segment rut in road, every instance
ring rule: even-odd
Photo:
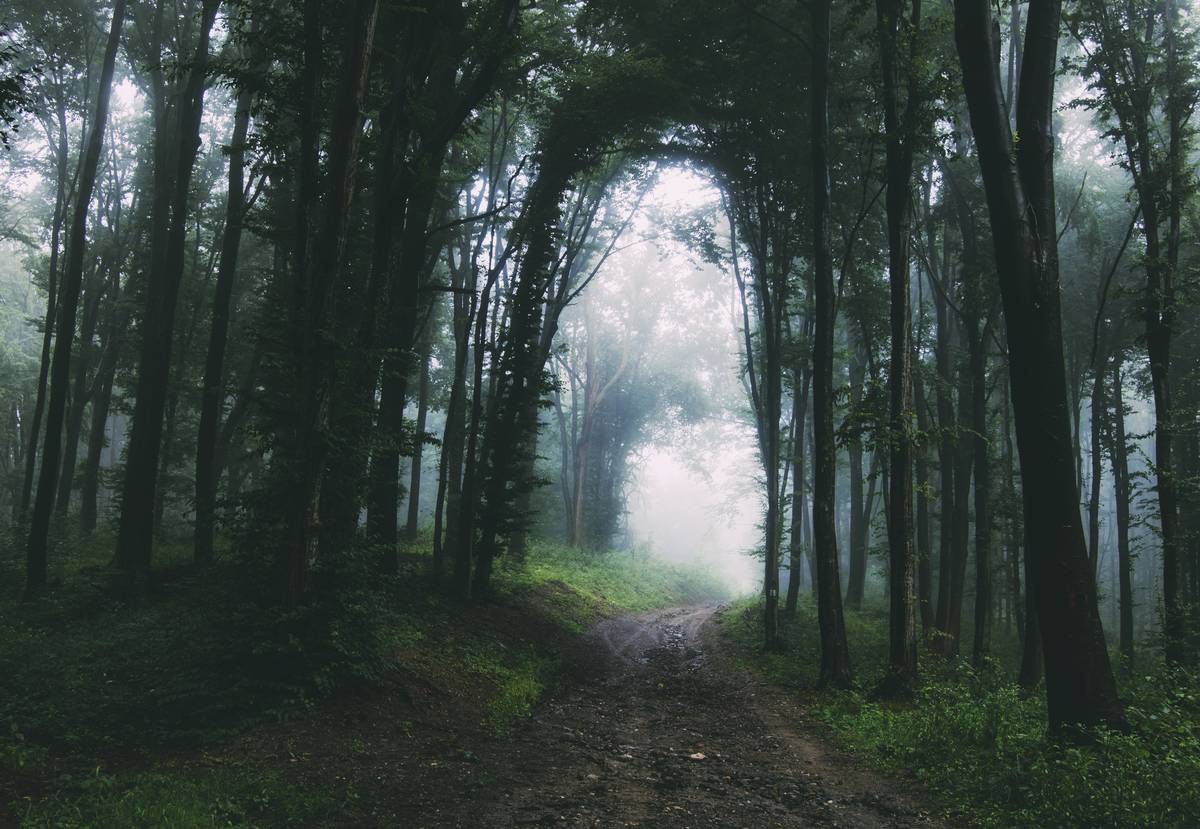
[[[595,827],[900,827],[937,825],[891,781],[858,769],[849,759],[826,747],[794,702],[735,666],[722,649],[712,606],[680,608],[601,622],[580,644],[571,661],[579,682],[543,707],[528,726],[487,763],[496,780],[492,802],[477,803],[475,814],[447,825],[501,827],[542,826]]]

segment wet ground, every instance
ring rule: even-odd
[[[700,606],[606,620],[580,641],[568,660],[572,682],[509,741],[487,748],[472,762],[477,776],[486,782],[473,802],[424,802],[415,817],[418,827],[775,827],[921,827],[938,825],[904,791],[905,786],[859,768],[851,759],[828,747],[821,731],[788,696],[754,678],[724,653],[714,607]]]

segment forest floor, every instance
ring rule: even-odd
[[[113,709],[96,724],[68,711],[62,729],[110,728],[110,747],[103,749],[87,738],[75,753],[42,752],[41,762],[11,764],[0,826],[129,828],[386,827],[409,829],[537,827],[896,827],[936,825],[899,784],[863,768],[831,746],[826,727],[808,717],[794,699],[737,661],[715,601],[678,596],[695,604],[664,610],[625,612],[557,579],[521,585],[507,600],[449,613],[426,607],[419,616],[431,626],[397,641],[396,668],[381,685],[343,693],[305,714],[220,735],[194,748],[157,741],[142,746],[130,711],[102,697],[86,707]]]
[[[850,757],[832,748],[824,728],[807,717],[796,701],[737,665],[724,647],[714,604],[623,616],[601,622],[577,642],[570,661],[572,684],[544,704],[509,744],[491,746],[476,762],[494,776],[490,796],[464,805],[450,792],[425,786],[426,807],[414,814],[414,827],[535,826],[604,827],[889,827],[932,826],[937,824],[898,783],[861,768]]]
[[[459,829],[553,826],[574,827],[901,827],[938,825],[899,783],[863,768],[830,744],[826,727],[808,718],[795,700],[736,664],[723,641],[716,603],[604,618],[580,636],[540,630],[560,648],[561,672],[557,685],[526,719],[504,735],[475,730],[477,700],[469,693],[424,699],[417,721],[402,718],[420,689],[402,690],[403,701],[388,695],[344,707],[334,714],[252,733],[213,762],[270,761],[292,766],[310,788],[351,792],[340,815],[329,810],[312,825],[409,827],[413,829]],[[502,628],[524,623],[508,613],[492,617]]]
[[[502,566],[492,602],[461,605],[427,585],[427,557],[408,555],[400,578],[336,589],[338,616],[270,614],[248,599],[233,565],[200,572],[165,561],[151,593],[135,604],[116,600],[103,576],[111,545],[96,542],[64,560],[57,589],[36,603],[19,601],[15,557],[0,557],[0,826],[34,829],[270,829],[292,827],[435,829],[530,827],[898,827],[939,825],[997,827],[1200,826],[1200,699],[1194,674],[1146,666],[1122,684],[1132,732],[1100,734],[1089,749],[1046,739],[1043,696],[1024,693],[1011,682],[1012,637],[998,637],[997,661],[978,671],[962,660],[923,659],[921,693],[912,706],[873,700],[871,689],[887,661],[886,617],[873,605],[845,617],[859,684],[847,692],[819,689],[815,607],[803,601],[794,617],[780,618],[783,650],[762,651],[760,604],[749,598],[721,605],[726,592],[705,573],[623,553],[595,554],[538,543],[524,563]]]

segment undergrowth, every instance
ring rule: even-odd
[[[777,683],[792,688],[808,700],[811,713],[830,725],[840,741],[883,769],[919,780],[949,816],[960,822],[993,827],[1200,827],[1200,701],[1196,675],[1160,668],[1123,681],[1121,689],[1131,726],[1129,734],[1100,731],[1093,746],[1066,745],[1047,739],[1044,694],[1024,695],[997,662],[978,672],[966,664],[923,655],[922,684],[914,705],[873,702],[869,688],[882,674],[886,652],[886,620],[879,614],[847,613],[847,633],[859,685],[849,692],[817,690],[817,631],[814,607],[806,603],[795,619],[782,621],[787,648],[783,653],[764,653],[761,648],[761,605],[745,600],[723,615],[723,623],[744,659]]]
[[[291,612],[263,599],[265,574],[234,560],[203,571],[189,565],[187,545],[162,544],[148,593],[133,602],[112,588],[111,535],[60,539],[54,554],[54,587],[44,599],[21,603],[19,546],[15,539],[0,539],[0,825],[14,819],[29,827],[179,827],[320,825],[323,816],[351,809],[356,794],[342,785],[302,786],[283,767],[244,758],[233,768],[212,763],[221,746],[254,728],[316,714],[327,701],[356,688],[381,690],[407,682],[475,701],[476,723],[453,724],[499,738],[508,735],[558,681],[560,662],[548,640],[577,632],[605,613],[637,611],[718,596],[720,586],[703,574],[618,553],[587,554],[546,543],[534,544],[525,563],[501,560],[493,605],[467,608],[428,588],[425,545],[406,550],[400,578],[379,579],[372,567],[379,551],[367,549],[338,561],[337,569],[314,571],[311,601]],[[203,763],[179,761],[202,754]]]
[[[595,609],[637,612],[668,606],[719,600],[729,597],[728,587],[708,571],[673,564],[643,555],[636,556],[626,551],[593,552],[535,540],[530,545],[526,560],[522,564],[505,560],[501,579],[510,591],[536,585],[563,584],[574,594],[574,606],[579,607],[579,597],[594,603]],[[582,620],[564,618],[571,628],[578,629]]]

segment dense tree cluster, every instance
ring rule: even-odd
[[[600,550],[620,542],[638,450],[704,417],[713,405],[688,365],[704,348],[669,326],[671,301],[613,266],[662,171],[683,165],[713,183],[718,207],[661,221],[704,262],[727,275],[740,347],[739,376],[761,466],[765,645],[776,647],[778,613],[794,614],[806,585],[818,605],[824,682],[844,687],[853,677],[843,618],[881,588],[889,603],[890,661],[880,694],[911,695],[924,654],[958,656],[968,638],[977,665],[991,657],[993,626],[1016,627],[1024,643],[1023,684],[1045,683],[1052,729],[1124,723],[1101,619],[1106,608],[1126,666],[1141,641],[1160,642],[1168,662],[1194,664],[1200,627],[1200,341],[1195,328],[1197,43],[1190,8],[1175,2],[957,2],[933,7],[920,1],[630,0],[429,2],[208,0],[17,1],[0,14],[0,138],[5,139],[0,234],[13,263],[2,265],[4,352],[0,361],[4,498],[26,554],[26,595],[46,592],[61,539],[114,522],[116,589],[142,594],[164,539],[188,537],[198,566],[228,554],[263,577],[266,602],[300,608],[329,573],[362,552],[386,576],[432,511],[430,581],[462,599],[487,600],[498,558],[522,559],[531,526],[552,527],[571,545]]]

